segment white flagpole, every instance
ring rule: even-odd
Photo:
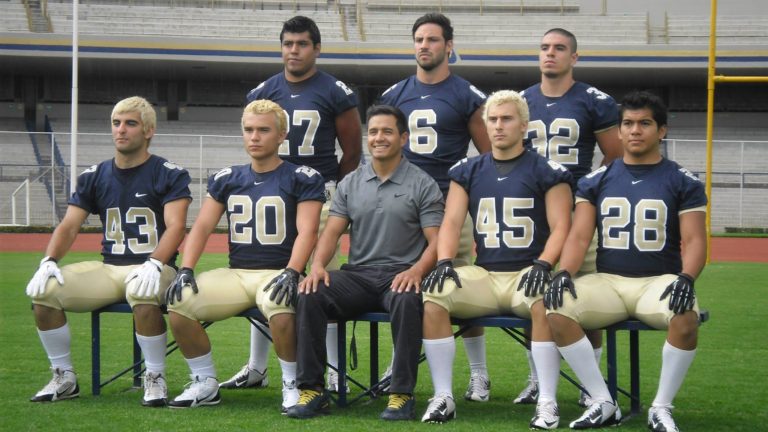
[[[71,137],[70,160],[70,193],[75,191],[77,179],[77,145],[78,123],[78,103],[79,99],[78,92],[78,67],[79,45],[79,31],[78,27],[79,17],[79,0],[73,0],[72,54],[72,77],[71,100]]]

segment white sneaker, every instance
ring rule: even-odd
[[[537,405],[535,414],[529,425],[531,429],[556,429],[559,424],[559,410],[555,401],[546,401],[538,404]]]
[[[514,404],[536,404],[538,400],[539,391],[538,387],[538,383],[529,379],[526,386],[520,393],[513,401]]]
[[[167,403],[170,408],[190,408],[208,405],[215,405],[219,404],[221,400],[219,392],[219,384],[215,377],[208,377],[202,378],[198,376],[194,376],[193,381],[187,384],[183,393]]]
[[[491,384],[487,372],[473,371],[472,370],[467,390],[464,395],[464,398],[469,401],[485,402],[489,401]]]
[[[596,401],[578,418],[570,423],[570,428],[575,429],[590,429],[599,428],[604,426],[617,425],[621,423],[621,415],[618,406],[615,402],[610,402]]]
[[[330,392],[334,393],[338,393],[338,388],[339,376],[337,372],[329,368],[327,375],[327,380],[326,389]],[[346,393],[349,394],[350,392],[349,383],[345,381]]]
[[[283,380],[282,395],[282,399],[281,412],[284,416],[287,412],[287,410],[297,404],[300,394],[295,380],[287,381]]]
[[[253,388],[261,388],[269,386],[268,385],[267,369],[262,372],[254,369],[250,369],[247,364],[240,369],[241,370],[234,375],[228,380],[221,383],[220,388],[232,389]]]
[[[157,407],[166,406],[168,394],[166,381],[162,374],[157,373],[145,372],[143,379],[144,395],[142,401],[142,406],[153,407]]]
[[[672,416],[671,411],[673,407],[669,406],[670,407],[651,407],[648,412],[648,429],[654,432],[680,432],[676,425]]]
[[[456,416],[456,406],[453,397],[446,394],[442,394],[434,397],[429,400],[429,404],[426,411],[421,420],[422,422],[429,423],[444,423],[455,418]]]
[[[76,374],[71,370],[62,370],[57,368],[52,370],[52,378],[46,386],[35,394],[30,400],[32,402],[54,402],[60,400],[75,398],[79,396],[79,388],[77,381]]]

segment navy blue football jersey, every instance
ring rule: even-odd
[[[540,154],[563,165],[571,171],[577,181],[591,171],[596,142],[595,134],[618,124],[618,108],[613,98],[607,94],[582,82],[576,82],[563,96],[551,98],[543,95],[539,83],[521,92],[529,105],[530,119],[527,134],[523,145],[534,148]]]
[[[518,271],[528,266],[539,257],[550,235],[550,229],[546,214],[545,197],[547,191],[560,183],[572,184],[572,174],[561,165],[530,151],[526,151],[517,158],[515,167],[508,173],[500,174],[490,153],[463,160],[452,167],[448,173],[451,179],[466,190],[469,197],[469,211],[474,223],[474,238],[477,249],[476,265],[491,271]]]
[[[231,268],[250,269],[281,269],[287,266],[291,256],[293,245],[298,233],[296,225],[297,207],[300,202],[310,200],[325,202],[325,190],[323,177],[313,168],[284,162],[273,171],[265,173],[257,173],[251,169],[250,164],[228,167],[211,176],[208,181],[208,196],[225,205],[229,231],[229,263]]]
[[[102,254],[105,263],[116,265],[130,265],[143,263],[155,249],[166,228],[164,217],[164,204],[180,199],[191,199],[190,185],[190,176],[187,170],[156,155],[152,155],[145,163],[131,169],[121,169],[115,166],[113,159],[91,166],[78,176],[76,189],[67,203],[82,208],[92,214],[98,214],[103,225]],[[174,265],[177,253],[165,264]]]
[[[653,165],[626,165],[619,159],[587,175],[579,181],[576,196],[576,201],[586,200],[595,206],[597,215],[598,248],[597,253],[597,271],[628,276],[650,276],[678,273],[682,270],[679,213],[692,210],[705,211],[707,200],[702,182],[688,170],[667,159]]]
[[[435,179],[443,194],[447,193],[450,180],[447,173],[450,167],[466,156],[471,138],[468,126],[471,117],[484,103],[486,98],[485,94],[465,80],[455,75],[451,75],[445,80],[436,84],[423,84],[414,75],[392,86],[381,95],[380,103],[397,107],[406,115],[411,140],[404,148],[404,154],[408,159]]]
[[[338,180],[338,160],[336,154],[336,144],[337,133],[335,122],[337,116],[357,106],[358,100],[354,92],[341,81],[323,71],[319,71],[311,77],[301,83],[291,83],[286,80],[283,72],[278,73],[262,83],[247,94],[247,102],[262,99],[267,99],[279,104],[285,111],[288,117],[288,137],[280,147],[279,152],[281,158],[295,164],[312,167],[322,175],[326,181]]]

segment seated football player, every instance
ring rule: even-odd
[[[455,417],[456,408],[452,391],[452,376],[455,347],[450,318],[471,318],[489,315],[510,314],[532,319],[533,327],[532,353],[540,378],[540,395],[535,415],[529,425],[535,429],[554,429],[560,424],[556,396],[560,357],[548,327],[542,296],[549,280],[552,267],[557,261],[570,226],[572,174],[561,165],[522,147],[528,124],[528,109],[525,100],[515,91],[503,90],[492,94],[485,103],[484,117],[492,148],[491,153],[460,161],[448,172],[451,182],[446,204],[445,217],[438,234],[438,265],[423,282],[424,300],[424,347],[434,386],[434,396],[422,418],[423,422],[443,423]],[[454,268],[452,261],[456,254],[462,225],[468,212],[472,217],[478,257],[475,265]]]
[[[247,105],[242,115],[242,131],[245,150],[250,157],[250,163],[223,169],[209,178],[207,197],[185,243],[181,269],[167,292],[171,327],[181,350],[190,368],[192,381],[183,392],[169,403],[170,408],[184,408],[218,404],[220,400],[219,385],[212,358],[210,341],[199,321],[222,321],[254,306],[268,319],[282,373],[283,385],[282,412],[297,402],[298,396],[296,385],[296,340],[294,318],[298,282],[316,242],[320,210],[325,199],[323,178],[313,169],[281,160],[277,150],[286,137],[287,121],[283,109],[275,103],[267,100],[256,100]],[[225,212],[229,228],[229,267],[203,272],[196,279],[193,270],[203,251],[208,238]]]
[[[658,390],[648,414],[648,427],[655,432],[678,431],[671,414],[672,404],[696,352],[698,324],[698,303],[695,296],[694,281],[703,269],[706,256],[705,212],[707,200],[702,182],[686,169],[662,156],[659,146],[667,131],[667,110],[659,97],[647,92],[632,92],[621,102],[619,134],[624,150],[623,157],[585,176],[578,182],[574,222],[562,254],[560,271],[555,274],[544,300],[548,310],[548,320],[560,351],[594,401],[581,416],[569,424],[572,429],[594,428],[616,423],[617,405],[611,396],[594,359],[591,346],[582,329],[599,329],[629,318],[635,318],[656,329],[668,329],[667,338],[662,350],[662,364]],[[596,227],[598,232],[597,273],[570,279],[581,265]]]
[[[54,232],[38,269],[25,290],[31,298],[39,337],[50,361],[53,379],[31,398],[33,402],[50,402],[78,397],[79,389],[70,351],[71,335],[65,312],[89,312],[117,302],[127,301],[133,309],[136,337],[145,359],[143,406],[165,406],[167,398],[165,375],[166,327],[160,307],[163,302],[163,290],[174,277],[177,250],[184,236],[187,211],[191,199],[189,174],[185,169],[149,153],[148,149],[156,128],[156,112],[146,99],[136,96],[119,101],[114,107],[111,115],[112,135],[115,147],[114,158],[89,167],[78,176],[76,189],[70,198],[65,216]],[[83,223],[90,213],[98,214],[103,226],[102,253],[103,261],[88,261],[70,264],[59,269],[57,265],[73,244]]]
[[[289,417],[308,418],[328,410],[330,397],[322,379],[326,359],[325,330],[328,319],[348,319],[365,312],[384,311],[390,314],[395,353],[395,357],[388,404],[381,417],[386,420],[407,420],[415,417],[414,394],[422,334],[422,303],[420,289],[421,280],[434,265],[436,239],[444,208],[442,193],[433,179],[402,156],[402,148],[408,140],[407,123],[402,111],[390,106],[380,105],[368,109],[368,145],[372,163],[360,167],[341,181],[333,198],[327,223],[320,237],[308,277],[302,281],[296,313],[299,402],[287,412]],[[334,252],[336,243],[348,226],[350,231],[350,250],[347,264],[336,271],[326,271],[326,266]]]

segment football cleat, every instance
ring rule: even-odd
[[[143,378],[144,395],[142,399],[142,405],[149,407],[161,407],[166,405],[168,394],[166,381],[162,374],[158,373],[146,372]]]
[[[606,426],[611,426],[620,424],[621,420],[621,413],[618,406],[615,402],[608,402],[596,401],[578,418],[570,423],[570,428],[579,430],[584,429],[591,429],[600,428]]]
[[[538,387],[538,383],[529,379],[527,385],[513,401],[514,404],[536,404],[538,400],[539,391]]]
[[[594,401],[584,390],[580,391],[580,396],[577,402],[578,405],[584,408],[588,407],[594,403]]]
[[[46,386],[35,394],[30,400],[32,402],[54,402],[60,400],[75,398],[79,396],[79,388],[77,381],[76,374],[71,370],[62,370],[57,368],[52,371],[53,377]]]
[[[671,413],[672,406],[667,407],[650,407],[648,414],[648,429],[654,432],[680,432],[676,425]]]
[[[467,390],[464,395],[464,399],[470,401],[485,402],[489,401],[491,384],[487,373],[473,371],[471,374],[469,384]]]
[[[268,386],[267,368],[262,372],[254,369],[250,369],[247,363],[243,368],[228,380],[219,384],[220,388],[232,389],[255,388],[261,388]]]
[[[296,384],[296,380],[287,381],[283,380],[282,395],[283,401],[282,399],[281,412],[282,414],[286,414],[288,409],[293,406],[298,402],[299,398],[299,391]]]
[[[192,408],[200,406],[213,405],[219,404],[221,400],[219,390],[219,384],[215,377],[208,377],[202,378],[199,376],[194,376],[193,381],[187,384],[183,393],[167,403],[170,408]]]
[[[415,418],[415,398],[409,394],[394,393],[389,395],[387,408],[383,411],[380,417],[384,420],[411,420]]]
[[[326,390],[319,391],[308,389],[301,389],[299,395],[299,400],[295,405],[287,409],[286,415],[292,418],[305,419],[314,417],[318,415],[327,413],[330,407],[330,393]]]
[[[455,418],[456,416],[456,406],[453,397],[445,394],[441,394],[434,397],[429,400],[429,404],[426,411],[421,420],[422,422],[429,423],[444,423]]]
[[[555,401],[545,401],[537,404],[536,411],[529,425],[531,429],[539,429],[543,430],[556,429],[559,424],[559,410]]]
[[[327,376],[327,381],[326,388],[329,392],[334,393],[338,393],[338,389],[339,377],[338,372],[329,369]],[[345,382],[346,392],[348,395],[350,392],[350,388],[348,382]]]

